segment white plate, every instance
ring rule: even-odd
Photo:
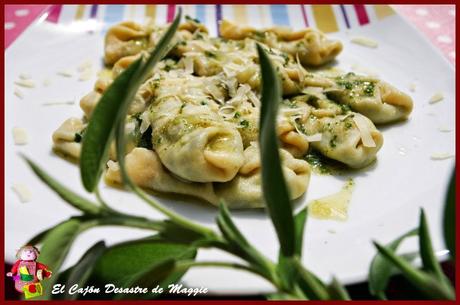
[[[442,210],[447,183],[455,160],[434,161],[429,158],[431,154],[439,152],[455,153],[455,80],[453,68],[420,34],[396,14],[378,22],[330,35],[344,42],[344,51],[338,58],[339,66],[348,69],[357,64],[377,72],[380,77],[410,94],[416,103],[409,121],[382,128],[385,143],[378,155],[378,162],[374,167],[353,176],[356,182],[347,222],[338,222],[309,219],[306,230],[304,263],[324,280],[334,275],[346,284],[366,279],[370,261],[375,252],[370,240],[388,242],[417,225],[420,206],[424,207],[428,215],[434,245],[439,254],[445,253],[442,235]],[[16,153],[22,152],[29,156],[68,186],[84,194],[77,167],[51,153],[51,133],[69,116],[80,117],[82,113],[78,106],[79,99],[91,89],[94,81],[80,82],[75,78],[57,77],[56,72],[63,69],[74,69],[88,58],[99,65],[102,52],[102,37],[97,28],[92,34],[75,27],[36,22],[5,51],[5,160],[6,164],[5,187],[5,258],[11,263],[14,259],[15,250],[36,233],[78,213],[37,179]],[[259,293],[271,290],[271,285],[249,274],[221,269],[195,269],[186,274],[183,281],[191,287],[208,287],[212,293]],[[237,223],[254,245],[275,260],[277,252],[277,241],[269,219],[262,211],[240,211],[233,213]],[[71,266],[91,244],[102,239],[109,244],[148,235],[146,231],[118,228],[98,228],[84,233],[76,241],[64,266]],[[103,195],[115,208],[140,215],[159,217],[157,213],[130,194],[103,186]],[[169,207],[203,224],[213,225],[216,211],[213,207],[159,198]],[[346,177],[321,176],[313,175],[304,203],[339,190]],[[29,74],[39,83],[36,89],[21,89],[26,97],[22,101],[15,96],[13,82],[18,79],[20,72]],[[32,201],[22,205],[10,188],[14,183],[25,183],[32,191]],[[11,129],[15,126],[26,128],[30,142],[24,146],[14,146]],[[349,43],[351,35],[365,36],[378,41],[380,47],[373,49]],[[208,250],[199,252],[198,259],[225,259],[228,255],[215,251]],[[76,100],[75,106],[44,106],[40,104],[54,100]],[[437,91],[444,93],[444,100],[432,105],[428,103],[429,98]],[[416,250],[416,241],[404,245],[405,250]],[[52,80],[50,87],[42,87],[41,82],[48,78]],[[414,82],[418,85],[415,92],[409,92],[409,85]],[[438,127],[449,127],[453,132],[441,133]]]

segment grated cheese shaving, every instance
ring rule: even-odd
[[[429,103],[432,104],[442,101],[444,98],[444,96],[442,92],[437,92],[430,98]]]
[[[451,158],[455,157],[454,156],[453,154],[447,153],[434,153],[429,157],[433,160],[445,160]]]
[[[21,202],[24,203],[29,202],[31,199],[31,193],[28,187],[24,184],[19,183],[17,184],[12,185],[12,189],[16,194]]]
[[[26,80],[31,79],[31,76],[28,74],[21,73],[19,76],[20,79],[22,80]]]
[[[79,76],[79,81],[85,81],[90,80],[93,76],[94,73],[92,69],[90,68],[82,71]]]
[[[194,65],[193,58],[191,57],[185,57],[184,59],[185,73],[188,74],[193,74],[194,72]]]
[[[64,77],[73,77],[73,75],[72,71],[68,70],[60,70],[62,71],[58,71],[57,74]]]
[[[17,88],[15,88],[14,91],[14,93],[18,98],[23,99],[24,97],[23,93]]]
[[[361,138],[364,146],[367,147],[376,147],[376,144],[374,140],[371,135],[368,125],[366,121],[361,115],[356,113],[353,118],[353,120],[355,123],[360,133]]]
[[[35,88],[35,82],[34,82],[31,80],[17,80],[19,81],[15,81],[14,83],[19,86],[26,88]]]
[[[26,130],[23,128],[18,127],[14,127],[12,133],[13,131],[13,137],[15,145],[24,145],[28,143],[28,136]]]
[[[224,101],[224,98],[221,92],[217,86],[213,83],[212,82],[208,82],[205,88],[207,92],[208,93],[216,100],[221,103],[225,102]]]
[[[226,105],[222,107],[218,110],[219,115],[223,116],[225,118],[231,118],[235,115],[236,111],[235,107],[231,105]]]
[[[365,37],[359,36],[355,36],[357,37],[352,37],[350,41],[353,43],[363,46],[371,48],[377,48],[379,43],[374,40]]]
[[[77,70],[80,72],[86,71],[84,70],[92,69],[93,65],[92,61],[91,60],[87,60],[83,62],[77,67]]]
[[[75,104],[75,101],[71,100],[69,101],[55,101],[42,103],[43,106],[47,106],[62,105],[71,105]]]
[[[107,163],[108,168],[114,171],[118,171],[119,169],[119,167],[118,163],[113,161],[114,160],[109,160]]]
[[[437,129],[441,132],[447,132],[445,133],[450,132],[453,130],[451,129],[450,128],[445,126],[442,126]]]
[[[299,78],[300,83],[303,83],[305,78],[304,79],[303,67],[300,62],[299,57],[297,52],[296,54],[297,69],[297,73]]]
[[[246,84],[241,84],[237,90],[236,95],[226,103],[235,106],[237,106],[241,104],[241,102],[246,101],[248,97],[247,95],[251,90],[250,86]]]
[[[148,111],[144,111],[141,115],[140,118],[142,122],[140,126],[140,132],[143,133],[149,128],[150,124],[149,116],[149,112]]]
[[[125,133],[128,134],[133,134],[135,130],[136,126],[137,125],[133,122],[128,122],[125,126]]]
[[[309,142],[318,142],[322,140],[322,135],[321,133],[317,133],[309,136],[307,134],[306,139]]]
[[[43,82],[43,86],[48,87],[50,84],[51,86],[51,80],[49,79],[45,79]]]
[[[249,91],[248,94],[249,99],[255,107],[260,108],[261,104],[260,100],[255,94],[253,91]]]

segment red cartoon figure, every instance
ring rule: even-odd
[[[20,292],[25,294],[25,298],[29,298],[42,295],[42,287],[40,283],[42,279],[51,277],[52,272],[48,268],[47,266],[36,261],[38,257],[39,253],[38,249],[34,246],[26,245],[19,249],[16,254],[17,260],[9,273],[5,274],[9,277],[12,277],[15,282],[15,289]]]

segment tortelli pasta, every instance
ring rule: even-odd
[[[257,29],[223,20],[220,25],[220,37],[211,37],[205,26],[194,19],[186,18],[186,22],[180,25],[168,54],[159,62],[139,89],[129,108],[125,129],[127,138],[126,157],[127,171],[135,183],[144,188],[159,192],[188,195],[216,205],[222,200],[231,208],[264,208],[261,184],[260,152],[258,147],[261,79],[256,43],[260,43],[267,52],[281,80],[283,96],[277,119],[277,133],[279,138],[281,163],[291,199],[297,199],[307,192],[311,171],[305,156],[313,151],[352,168],[362,168],[372,163],[383,144],[383,137],[374,124],[388,123],[407,118],[412,110],[411,98],[386,82],[368,76],[351,73],[331,74],[308,70],[313,66],[317,67],[332,61],[342,50],[341,42],[327,37],[319,31],[309,28],[299,31],[282,28]],[[142,25],[128,21],[112,26],[106,34],[104,53],[106,68],[101,72],[92,90],[80,100],[80,106],[84,113],[83,119],[71,118],[64,122],[53,134],[54,150],[78,160],[87,122],[100,99],[113,80],[133,62],[155,47],[167,27],[152,24]],[[110,150],[105,178],[108,183],[121,183],[114,142]]]

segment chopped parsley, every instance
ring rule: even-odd
[[[294,121],[298,130],[302,132],[303,134],[307,135],[307,133],[303,124],[301,123],[300,118],[296,118],[298,119],[294,119],[296,120]]]
[[[79,133],[75,133],[75,136],[74,141],[78,143],[80,143],[82,140],[82,135]]]
[[[334,134],[332,138],[329,142],[329,144],[331,148],[335,148],[337,145],[337,135]]]
[[[243,121],[240,121],[240,125],[244,128],[248,128],[249,126],[249,121],[245,120],[241,120]]]
[[[205,50],[207,51],[204,51],[205,56],[211,58],[217,58],[217,54],[215,52],[209,51]]]
[[[368,83],[364,88],[364,90],[363,90],[366,96],[374,96],[374,94],[375,84],[372,82],[368,82]]]
[[[74,142],[79,143],[83,140],[84,134],[86,132],[86,128],[85,128],[80,131],[81,132],[75,133],[74,140]]]
[[[314,169],[318,170],[320,174],[328,174],[330,173],[330,169],[326,166],[324,158],[321,154],[313,150],[314,151],[310,151],[304,158],[313,168]]]
[[[340,109],[341,107],[342,114],[349,113],[347,112],[351,111],[351,109],[349,105],[345,104],[340,104]]]
[[[234,117],[234,118],[238,118],[242,115],[238,112],[235,112]]]

